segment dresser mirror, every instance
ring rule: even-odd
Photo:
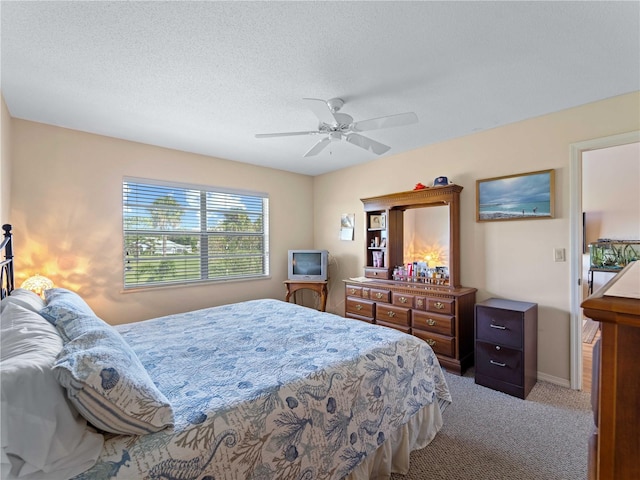
[[[404,264],[416,261],[426,262],[428,268],[449,267],[449,248],[450,242],[449,205],[434,206],[418,208],[410,208],[404,211],[403,217],[403,260]]]

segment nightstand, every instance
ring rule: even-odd
[[[537,304],[494,298],[475,304],[475,383],[524,399],[529,393],[537,381]]]

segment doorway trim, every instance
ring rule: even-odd
[[[581,317],[582,259],[583,232],[582,225],[582,152],[618,146],[640,142],[640,130],[627,133],[594,139],[582,142],[570,144],[570,249],[571,299],[570,350],[571,354],[570,367],[570,375],[571,389],[582,390],[582,352]]]

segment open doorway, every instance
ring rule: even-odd
[[[583,318],[580,303],[589,295],[591,288],[595,291],[616,274],[607,272],[589,273],[590,260],[588,244],[601,238],[624,239],[640,239],[640,193],[637,188],[640,177],[640,131],[604,138],[571,145],[571,230],[572,248],[571,261],[572,282],[571,365],[571,388],[589,391],[591,379],[591,350],[599,331],[586,332],[585,328],[594,327]]]

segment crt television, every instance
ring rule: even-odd
[[[328,250],[288,250],[288,280],[311,281],[327,281],[328,277]]]

